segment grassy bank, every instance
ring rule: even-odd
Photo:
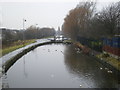
[[[103,54],[96,55],[96,57],[102,60],[103,60],[108,63],[115,68],[120,71],[120,61],[119,60],[115,58],[110,56],[107,54],[101,53]]]
[[[4,56],[5,54],[9,54],[8,53],[20,48],[30,44],[36,42],[35,40],[23,40],[25,41],[18,40],[20,41],[13,42],[13,44],[9,46],[6,46],[2,49],[0,51],[2,53],[1,56]]]
[[[84,49],[84,48],[88,50],[84,50],[89,52],[87,53],[93,53],[95,57],[96,57],[101,60],[102,60],[110,65],[120,71],[120,61],[117,59],[108,55],[109,54],[100,53],[96,53],[98,52],[94,51],[91,49],[87,47],[86,47],[80,43],[78,42],[74,44],[76,45],[82,49],[83,51]]]

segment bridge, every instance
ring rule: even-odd
[[[49,39],[49,40],[54,41],[60,41],[69,40],[69,38],[66,38],[62,35],[58,35],[54,36],[54,37]]]

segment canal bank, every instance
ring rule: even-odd
[[[101,82],[101,79],[98,80],[98,78],[95,79],[96,76],[97,76],[101,77],[105,79],[109,77],[109,79],[105,80],[104,81],[104,82],[110,79],[111,75],[113,75],[115,70],[111,69],[112,68],[114,67],[109,68],[109,64],[105,65],[107,64],[101,62],[101,63],[97,62],[101,60],[96,57],[95,56],[99,54],[101,54],[90,49],[89,50],[86,48],[89,48],[82,45],[80,43],[76,43],[78,44],[68,41],[61,41],[57,42],[45,41],[47,42],[43,42],[32,46],[23,50],[23,51],[12,58],[5,63],[5,65],[6,63],[5,68],[6,73],[8,69],[8,72],[10,72],[9,70],[15,66],[19,66],[14,64],[17,60],[21,62],[20,57],[21,59],[23,55],[28,55],[30,54],[27,52],[29,52],[34,49],[36,50],[30,53],[36,53],[34,54],[33,54],[35,58],[36,59],[37,57],[39,59],[38,60],[43,60],[44,63],[44,59],[40,59],[40,58],[44,57],[42,55],[44,55],[45,55],[46,58],[45,52],[46,50],[50,55],[48,55],[50,59],[50,57],[53,59],[48,60],[47,58],[48,61],[54,60],[51,56],[51,55],[55,54],[61,55],[62,57],[64,56],[65,61],[63,61],[67,64],[65,65],[69,65],[66,67],[70,67],[68,69],[68,72],[70,68],[71,69],[70,73],[77,69],[79,70],[75,71],[76,72],[79,74],[78,76],[82,76],[81,75],[80,72],[84,73],[83,76],[83,77],[88,78],[89,75],[92,81],[94,75],[95,75],[94,79],[99,81],[98,83],[102,83]],[[58,46],[60,42],[61,43],[65,44],[67,48],[66,47],[65,51],[60,49],[60,50],[55,49],[53,44],[51,43],[59,43],[57,44]],[[58,58],[56,55],[54,56],[57,57],[54,62],[53,61],[53,65],[50,64],[51,62],[47,64],[47,66],[52,65],[49,67],[51,67],[56,68],[52,66],[56,66],[55,63],[56,62],[57,65],[59,61],[56,61]],[[88,86],[84,86],[84,85],[83,83],[82,83],[78,85],[82,85],[82,87],[92,87],[93,86],[89,86],[91,80],[89,83],[89,84],[86,84],[87,83],[89,82],[87,80],[86,83],[84,84],[87,85],[88,85]],[[82,54],[80,54],[81,52],[80,53],[75,50],[76,49],[78,48],[76,47],[81,47],[82,51]],[[35,63],[34,65],[42,66],[43,65],[43,67],[47,63],[43,64],[39,65],[40,63],[37,64],[34,60],[34,59],[32,59]],[[32,57],[32,55],[31,55],[27,57],[28,56],[24,57],[26,58],[26,62],[29,61],[28,59],[31,56],[31,59]],[[42,49],[41,49],[38,48],[43,48],[41,47],[37,48],[39,49],[39,50],[35,49],[36,47],[41,46],[43,46],[44,44],[44,48]],[[56,74],[55,76],[53,72],[51,75],[51,78],[54,78],[54,75],[56,78]],[[41,51],[41,56],[39,56],[40,54],[40,52],[39,52],[39,55],[35,52],[39,51]],[[111,71],[112,70],[113,73],[108,73],[107,71]],[[114,77],[116,76],[112,76],[112,78],[117,78],[120,76]],[[71,46],[67,45],[68,44],[72,44],[70,43],[74,44]],[[85,69],[81,70],[82,67],[86,67]],[[53,48],[50,49],[51,45],[53,45]],[[47,47],[46,46],[46,45],[50,45],[49,48]],[[106,70],[105,71],[105,67],[107,67],[108,70]],[[33,67],[29,70],[31,71]],[[111,80],[110,82],[114,84]],[[31,65],[28,67],[32,66],[32,62]],[[96,72],[99,73],[96,75]],[[17,71],[19,71],[19,67],[18,70],[16,70]],[[90,72],[95,72],[95,73],[92,73]],[[43,76],[45,75],[43,72]],[[103,73],[105,73],[105,77],[104,75]],[[115,85],[111,86],[111,87],[115,87],[113,86]],[[91,64],[89,67],[90,62]],[[101,64],[103,65],[98,65],[100,64],[103,63]],[[74,67],[74,65],[75,65],[77,66]],[[79,51],[81,51],[80,48]],[[94,64],[92,63],[93,61],[94,63]],[[76,67],[80,66],[79,67],[79,68]],[[33,72],[35,70],[34,68]],[[15,74],[12,72],[11,72],[11,73]],[[86,73],[90,73],[90,74],[88,74]],[[119,74],[117,73],[116,73],[117,75]],[[37,80],[36,78],[35,82]],[[21,65],[20,66],[19,64],[20,68],[21,66]],[[41,70],[42,72],[42,67]],[[83,79],[82,82],[84,81]],[[102,86],[97,86],[100,87]],[[107,87],[109,86],[104,86]],[[74,47],[75,45],[75,49]],[[28,53],[28,54],[25,54],[27,53]],[[72,64],[73,66],[71,66]],[[14,72],[15,70],[13,70]],[[47,73],[46,75],[48,75]],[[33,76],[32,74],[31,76]],[[95,87],[97,87],[96,85]],[[104,87],[103,85],[102,87]],[[118,87],[117,85],[116,87]],[[59,53],[58,52],[59,50]],[[36,58],[36,56],[37,55],[37,56]],[[41,73],[40,74],[41,76]],[[119,84],[119,81],[118,82]]]
[[[95,58],[101,63],[110,69],[108,72],[109,73],[113,73],[113,72],[117,75],[119,76],[120,74],[120,63],[119,59],[114,58],[104,53],[96,52],[98,51],[93,50],[90,48],[86,46],[85,46],[78,42],[74,42],[74,46],[75,45],[79,48],[81,48],[83,53],[86,54],[93,56]],[[119,81],[119,83],[120,83],[120,82]]]
[[[1,57],[0,58],[0,77],[2,77],[2,72],[3,72],[5,71],[1,68],[4,68],[5,63],[7,62],[22,52],[26,49],[30,48],[30,47],[43,43],[51,41],[47,39],[37,39],[35,43],[30,44],[18,49],[11,52]]]
[[[63,43],[56,44],[52,43],[54,44],[49,44],[41,46],[40,46],[29,52],[22,57],[16,61],[14,65],[10,67],[10,69],[6,72],[5,79],[3,79],[3,85],[7,85],[10,88],[118,88],[118,80],[113,73],[107,73],[107,70],[103,69],[106,67],[104,65],[100,63],[95,59],[89,55],[78,53],[76,49],[78,49],[72,44],[61,44]],[[102,70],[99,68],[103,68]]]
[[[3,73],[6,73],[11,66],[20,58],[24,55],[32,50],[33,50],[39,46],[50,44],[55,43],[60,43],[67,44],[71,44],[71,42],[67,41],[49,41],[41,43],[40,43],[29,47],[25,49],[21,52],[17,54],[8,60],[2,65],[3,71]]]
[[[78,42],[72,42],[68,40],[62,41],[49,41],[51,40],[48,41],[39,43],[35,44],[34,44],[31,46],[26,48],[22,51],[15,55],[9,59],[4,63],[3,62],[2,68],[3,66],[4,70],[3,72],[7,72],[7,71],[17,60],[30,51],[35,49],[36,47],[48,44],[57,43],[72,44],[76,46],[81,49],[83,54],[85,54],[93,56],[95,58],[101,63],[108,67],[112,70],[113,73],[114,72],[118,74],[118,72],[120,76],[120,61],[118,61],[118,60],[111,57],[106,56],[108,57],[106,57],[104,54],[91,49],[90,48],[85,46]],[[110,74],[111,72],[111,71],[109,72]]]

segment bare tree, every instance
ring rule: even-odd
[[[101,31],[98,32],[102,32],[103,35],[109,37],[111,37],[115,35],[116,33],[117,31],[118,33],[118,29],[120,26],[120,2],[116,2],[118,3],[114,3],[109,6],[105,8],[97,15],[97,19],[99,22],[97,23],[101,24]]]
[[[43,28],[39,28],[32,25],[33,26],[31,26],[28,28],[27,29],[25,32],[26,39],[30,39],[41,38],[45,37],[52,36],[56,33],[55,32],[54,28],[47,28],[49,27]]]

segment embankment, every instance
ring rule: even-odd
[[[33,50],[39,46],[50,44],[55,43],[59,43],[68,44],[72,44],[69,42],[65,42],[61,41],[55,42],[57,41],[49,41],[47,42],[41,43],[30,47],[26,49],[25,49],[21,52],[16,55],[9,60],[6,61],[5,64],[2,65],[3,71],[3,73],[7,72],[9,69],[17,60],[30,51]]]
[[[107,67],[111,70],[112,70],[113,73],[117,75],[120,75],[120,61],[116,59],[111,59],[111,60],[107,58],[113,58],[111,57],[104,58],[100,57],[97,56],[101,56],[99,55],[104,54],[99,52],[98,52],[94,50],[93,50],[90,48],[86,46],[85,46],[78,42],[74,42],[74,46],[75,45],[79,48],[81,49],[84,54],[87,54],[98,60],[98,62],[102,63],[105,67]]]

